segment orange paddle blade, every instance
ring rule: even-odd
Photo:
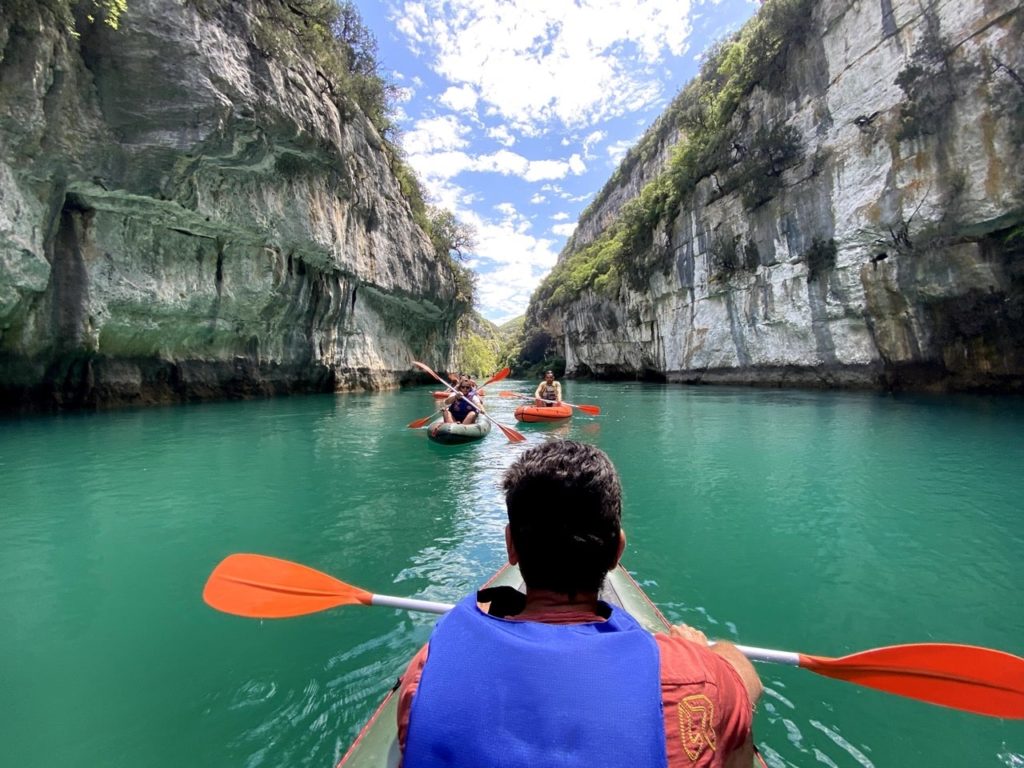
[[[449,389],[454,390],[454,387],[448,382],[444,380],[425,364],[419,361],[412,361],[413,365],[432,376],[436,380],[440,382],[444,386]]]
[[[504,435],[513,443],[524,442],[526,439],[524,435],[517,431],[500,423],[493,420],[491,421],[500,428]]]
[[[510,368],[506,367],[496,373],[482,385],[477,389],[480,389],[508,377],[510,374]]]
[[[921,643],[877,648],[834,659],[800,654],[798,666],[825,676],[939,705],[996,717],[1024,719],[1024,658],[993,649],[964,645],[937,643]]]
[[[592,405],[585,405],[578,405],[572,406],[577,408],[585,413],[592,415],[600,415],[601,411],[600,407]]]
[[[418,419],[408,424],[408,428],[417,429],[422,427],[435,418],[439,413],[435,411],[435,412],[428,416],[421,419]]]
[[[528,397],[527,395],[523,395],[518,393],[506,390],[499,391],[499,396],[506,399],[511,398],[521,398]]]
[[[227,613],[254,618],[283,618],[313,613],[341,605],[357,604],[370,605],[373,594],[304,565],[268,556],[252,554],[232,554],[223,560],[210,575],[203,592],[203,600],[213,608]]]

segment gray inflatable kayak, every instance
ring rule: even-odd
[[[440,422],[430,427],[428,431],[428,437],[436,442],[446,444],[457,444],[469,442],[483,438],[491,431],[491,422],[485,418],[481,418],[472,424],[450,423]]]

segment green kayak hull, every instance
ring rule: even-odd
[[[485,418],[471,424],[451,423],[441,422],[430,427],[428,431],[428,437],[433,441],[444,444],[459,444],[478,440],[486,436],[491,430],[491,422]]]
[[[388,694],[339,763],[337,768],[397,768],[400,762],[400,755],[397,739],[397,691]],[[622,567],[619,566],[608,575],[601,593],[601,599],[626,610],[651,632],[663,632],[668,630],[670,624],[637,583]],[[511,586],[523,590],[522,580],[517,567],[507,566],[493,577],[487,586]],[[395,673],[402,674],[404,667]]]

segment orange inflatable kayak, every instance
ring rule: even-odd
[[[541,406],[541,407],[526,405],[517,407],[514,414],[516,420],[521,422],[534,423],[551,422],[564,420],[570,418],[572,414],[572,407],[565,405]]]

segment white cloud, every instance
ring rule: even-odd
[[[636,139],[629,139],[627,140],[621,140],[613,143],[607,147],[607,152],[612,165],[617,166],[622,160],[630,148],[636,143]]]
[[[530,200],[531,203],[536,205],[544,203],[547,201],[547,197],[539,193],[535,193]]]
[[[552,230],[555,234],[568,237],[573,233],[576,227],[576,223],[568,223],[566,224],[560,224],[552,226]]]
[[[570,215],[565,212],[559,212],[550,217],[552,220],[559,221],[564,221],[569,219]]]
[[[463,172],[474,168],[475,160],[462,151],[452,151],[427,154],[410,154],[408,159],[413,168],[432,192],[437,181],[451,179]]]
[[[477,157],[472,170],[485,172],[489,171],[507,175],[523,176],[528,172],[531,162],[524,157],[508,150],[503,149],[494,153]]]
[[[547,124],[558,123],[570,127],[592,124],[647,107],[662,95],[661,84],[651,72],[667,55],[681,56],[691,31],[691,0],[604,0],[600,2],[552,2],[545,0],[422,0],[402,2],[392,15],[397,27],[415,48],[426,51],[434,71],[457,87],[471,86],[488,105],[484,112],[498,114],[527,136],[537,136]]]
[[[500,323],[522,314],[534,289],[557,261],[556,240],[528,234],[532,224],[509,203],[502,203],[496,206],[501,215],[499,220],[484,219],[472,211],[456,210],[456,216],[475,228],[477,235],[477,247],[470,265],[478,274],[477,300],[483,314],[490,319]]]
[[[598,130],[591,133],[584,139],[583,144],[584,157],[590,160],[593,156],[591,150],[594,145],[604,139],[607,134],[605,131]]]
[[[396,26],[400,32],[406,35],[414,46],[414,50],[419,50],[421,44],[427,41],[427,37],[420,33],[427,27],[428,22],[426,8],[422,2],[406,2],[404,6],[401,18],[396,19]]]
[[[531,182],[553,179],[561,179],[568,175],[570,171],[570,164],[564,161],[556,160],[531,161],[527,170],[523,177],[526,181]]]
[[[429,186],[433,180],[450,179],[466,171],[488,172],[519,177],[528,182],[562,179],[571,173],[578,175],[587,169],[578,155],[573,155],[569,161],[559,160],[530,160],[517,153],[504,149],[488,154],[473,156],[461,150],[468,143],[462,137],[466,130],[450,117],[419,121],[414,130],[405,135],[403,142],[410,164]]]
[[[478,100],[478,96],[476,90],[470,85],[465,85],[461,87],[450,87],[439,97],[439,101],[444,105],[457,112],[465,112],[474,110]]]
[[[507,148],[515,144],[516,140],[505,125],[501,125],[487,129],[487,136],[497,141]]]
[[[467,146],[468,141],[465,137],[470,132],[468,128],[460,124],[457,118],[453,116],[445,116],[420,120],[415,123],[414,128],[403,136],[402,144],[407,153],[411,155],[419,155],[441,151],[459,149]]]

